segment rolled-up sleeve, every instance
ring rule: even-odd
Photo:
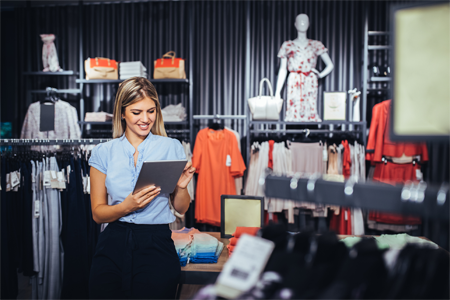
[[[90,166],[95,168],[101,172],[105,174],[107,173],[107,161],[108,163],[107,154],[108,154],[105,148],[102,144],[98,144],[92,151],[91,156],[89,160],[89,164]]]

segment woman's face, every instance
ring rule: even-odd
[[[153,126],[156,119],[156,105],[154,101],[147,97],[125,108],[125,112],[122,114],[122,118],[126,121],[126,128],[127,134],[134,134],[138,136],[145,137],[149,134],[151,129]]]

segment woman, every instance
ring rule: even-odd
[[[133,189],[144,161],[171,160],[186,159],[183,147],[178,140],[168,138],[165,132],[158,96],[154,87],[146,78],[134,77],[122,82],[117,93],[113,118],[113,140],[99,145],[93,149],[89,163],[91,167],[90,175],[92,212],[94,221],[98,223],[110,223],[100,235],[90,271],[89,293],[91,298],[129,298],[152,299],[174,298],[180,274],[180,264],[171,236],[169,225],[175,218],[169,206],[170,200],[176,212],[183,214],[187,211],[191,200],[186,188],[196,170],[188,162],[172,194],[160,194],[158,187],[150,186],[132,196]],[[108,205],[108,194],[112,201]]]

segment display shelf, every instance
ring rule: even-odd
[[[71,94],[80,94],[81,92],[81,90],[79,89],[58,89],[56,92],[56,93],[61,94],[66,94],[64,93]],[[46,94],[48,92],[45,90],[30,90],[30,93]]]
[[[25,72],[22,74],[27,75],[35,75],[40,76],[44,75],[49,76],[47,75],[65,76],[78,75],[78,72],[76,72],[72,70],[66,70],[68,71],[54,72],[45,72],[41,71],[35,72]]]
[[[389,32],[379,31],[368,31],[368,35],[371,36],[378,36],[389,35]]]
[[[371,77],[370,80],[370,82],[386,82],[391,81],[391,78],[389,77]]]
[[[93,122],[85,121],[79,121],[78,124],[87,125],[112,125],[112,121],[99,122],[95,121],[96,122],[92,121]]]
[[[190,123],[187,121],[164,121],[164,125],[187,125]]]
[[[102,83],[120,83],[124,81],[120,79],[116,80],[100,79],[93,79],[89,80],[85,79],[77,79],[76,82],[77,83],[95,84]],[[149,79],[150,82],[155,83],[189,83],[189,79]]]
[[[387,50],[391,49],[391,46],[387,45],[368,45],[368,50]]]

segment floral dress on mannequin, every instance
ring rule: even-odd
[[[316,65],[318,57],[328,51],[320,41],[308,40],[308,45],[304,47],[298,45],[292,41],[285,41],[278,52],[278,57],[283,58],[287,58],[287,68],[290,73],[288,77],[288,90],[285,121],[298,122],[306,121],[319,122],[321,121],[317,113],[317,101],[318,79],[316,74],[312,70]]]

